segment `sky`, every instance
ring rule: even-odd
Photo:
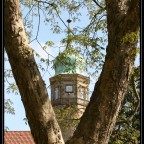
[[[21,99],[20,95],[15,95],[11,93],[11,94],[6,93],[7,84],[5,84],[5,97],[6,99],[10,98],[13,103],[13,106],[15,110],[15,115],[7,114],[5,114],[5,118],[4,125],[8,127],[10,131],[11,130],[16,130],[14,131],[24,130],[22,131],[30,130],[29,125],[24,122],[26,121],[22,120],[27,116],[25,116],[25,112]],[[66,35],[64,34],[59,34],[61,35],[55,34],[54,34],[50,31],[50,27],[47,25],[42,24],[43,20],[44,20],[42,16],[41,17],[41,25],[39,30],[38,39],[42,46],[43,45],[44,45],[47,40],[51,41],[51,40],[57,45],[55,46],[59,46],[60,44],[61,39],[66,37]],[[39,53],[42,58],[46,59],[48,55],[43,51],[38,43],[39,42],[34,41],[29,45],[38,53]],[[85,26],[89,23],[88,17],[86,15],[85,10],[81,10],[81,11],[83,14],[83,16],[81,18],[81,22],[79,23],[74,24],[73,22],[70,27],[74,27],[75,25],[84,27]],[[49,68],[49,74],[48,72],[44,74],[43,79],[48,87],[48,84],[49,86],[49,78],[53,76],[54,76],[55,73],[53,69],[51,69],[52,65],[50,65]],[[58,54],[59,53],[59,49],[57,48],[52,48],[50,47],[47,49],[49,53],[56,57]],[[69,17],[68,13],[64,11],[61,17],[65,22]],[[89,88],[91,90],[89,91],[93,91],[94,85],[94,81],[97,81],[97,79],[93,80],[90,77],[91,81]],[[34,33],[36,34],[38,22],[38,17],[34,22]],[[10,66],[8,62],[5,63],[5,68],[10,68]],[[139,55],[136,60],[136,65],[138,65],[139,61]],[[63,27],[65,27],[61,21],[59,21],[59,24]],[[23,17],[25,17],[26,13],[26,11],[23,12]],[[48,92],[50,98],[50,90],[49,88],[48,89],[47,88]],[[39,59],[36,58],[36,62],[39,63]],[[63,49],[65,48],[61,48],[61,51],[65,50]],[[14,80],[10,80],[11,82]],[[51,59],[53,59],[52,56]]]

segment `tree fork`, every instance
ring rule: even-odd
[[[107,53],[104,64],[102,72],[98,81],[95,86],[91,99],[83,115],[76,131],[75,131],[74,135],[66,144],[107,144],[113,128],[115,124],[117,116],[121,106],[128,83],[129,77],[135,58],[135,54],[133,52],[136,48],[137,40],[133,41],[122,41],[125,36],[132,33],[136,33],[139,26],[139,0],[106,0],[107,19],[108,37],[108,42]],[[25,109],[28,120],[31,130],[33,136],[36,144],[53,144],[51,143],[64,144],[62,137],[60,129],[56,120],[54,112],[48,97],[47,91],[44,83],[41,77],[35,62],[32,50],[29,46],[27,40],[22,22],[20,9],[20,5],[18,0],[5,0],[4,5],[4,45],[9,58],[13,73],[15,79],[18,86]]]

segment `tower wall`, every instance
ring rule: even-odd
[[[50,78],[51,92],[51,100],[52,104],[54,107],[55,111],[59,124],[61,128],[64,139],[64,141],[66,141],[72,136],[75,129],[77,125],[78,121],[82,115],[89,101],[88,100],[88,88],[90,81],[89,77],[84,76],[79,74],[61,74]],[[66,86],[72,86],[72,90],[71,92],[67,92],[66,90]]]
[[[73,106],[69,105],[70,106],[64,105],[58,105],[60,106],[56,106],[54,107],[58,122],[60,126],[64,140],[65,142],[71,138],[72,137],[75,130],[79,122],[82,115],[85,110],[85,107],[79,105],[75,106],[77,105],[71,105]],[[60,110],[55,110],[58,109]]]
[[[60,74],[60,75],[50,78],[51,92],[51,101],[53,106],[57,105],[74,104],[78,104],[84,106],[86,106],[88,103],[88,91],[89,81],[90,83],[89,77],[86,77],[82,75],[76,74]],[[67,86],[70,85],[73,87],[73,92],[68,93],[67,91],[66,93],[66,86]],[[58,89],[58,95],[56,98],[55,94],[55,90]],[[83,96],[85,97],[82,97],[81,90],[83,87]]]

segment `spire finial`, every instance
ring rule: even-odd
[[[71,41],[69,38],[71,30],[70,29],[70,24],[72,20],[69,19],[67,20],[68,24],[68,33],[67,31],[68,35],[67,44],[66,50],[67,49]]]
[[[67,22],[69,23],[73,20],[68,19]]]
[[[72,20],[69,19],[67,20],[68,24],[68,37],[70,33],[70,24]]]

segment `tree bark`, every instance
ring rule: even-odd
[[[106,53],[105,61],[102,72],[96,84],[89,103],[73,136],[70,140],[65,143],[68,144],[107,144],[109,140],[113,128],[115,124],[118,113],[121,107],[121,104],[124,98],[124,95],[128,85],[129,77],[132,67],[134,63],[135,57],[136,43],[137,45],[138,39],[134,35],[138,32],[139,24],[139,0],[106,0],[107,18],[108,40],[107,55]]]
[[[28,122],[30,126],[32,135],[36,144],[64,144],[64,142],[62,136],[61,131],[57,122],[55,116],[51,103],[48,98],[48,94],[45,85],[44,81],[43,81],[34,59],[33,50],[29,47],[21,17],[20,5],[19,0],[5,0],[4,5],[4,46],[8,55],[9,60],[15,80],[18,87],[21,95],[21,99],[25,109],[27,119],[28,117]]]

